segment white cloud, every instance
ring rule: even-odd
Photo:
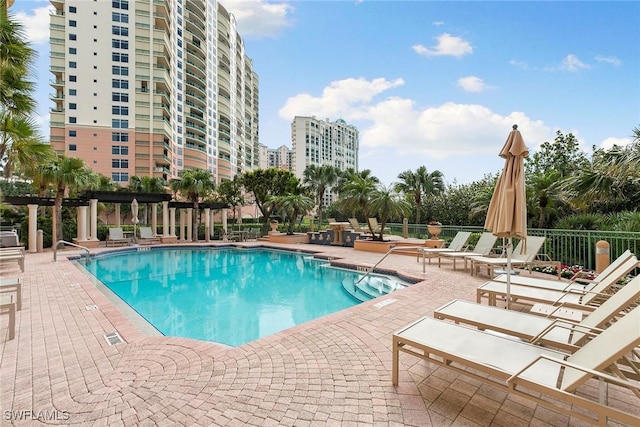
[[[444,25],[444,21],[434,21],[432,24],[435,26],[440,26]]]
[[[428,48],[420,44],[413,46],[412,49],[418,54],[426,56],[448,56],[461,57],[465,55],[473,53],[473,48],[469,42],[459,37],[453,36],[447,33],[444,33],[437,37],[438,42],[436,46]]]
[[[351,117],[358,117],[363,116],[368,103],[377,95],[389,89],[404,85],[404,81],[400,78],[390,81],[383,78],[379,78],[369,81],[363,78],[351,78],[343,80],[331,82],[329,86],[324,89],[321,96],[317,97],[304,93],[288,98],[284,105],[279,111],[279,116],[286,120],[292,120],[294,116],[307,116],[314,115],[320,118],[342,116],[344,111],[349,111]]]
[[[603,62],[611,64],[615,66],[620,66],[622,62],[617,58],[612,56],[609,57],[597,56],[594,59],[599,62]]]
[[[244,37],[270,37],[277,36],[283,29],[293,25],[291,15],[294,11],[294,7],[288,3],[284,2],[274,3],[261,0],[225,0],[221,2],[226,9],[235,16],[239,33]]]
[[[459,87],[468,92],[481,93],[492,87],[488,85],[480,78],[475,76],[468,76],[464,77],[458,79],[457,84]]]
[[[362,156],[384,149],[390,159],[404,154],[416,158],[444,159],[459,156],[484,154],[497,155],[513,124],[517,124],[529,148],[533,150],[543,142],[553,140],[553,131],[542,122],[531,119],[521,112],[512,112],[506,115],[497,114],[485,106],[474,104],[460,104],[451,102],[436,106],[421,108],[411,99],[389,95],[379,101],[375,98],[404,84],[402,78],[391,81],[381,78],[370,81],[360,78],[335,81],[324,89],[321,96],[302,94],[289,98],[279,112],[281,118],[291,121],[295,115],[314,115],[321,119],[328,118],[334,120],[340,117],[359,128]]]
[[[634,141],[630,138],[608,137],[600,143],[600,147],[606,150],[610,149],[615,145],[622,147],[624,147],[632,143]]]
[[[54,7],[49,5],[32,9],[30,15],[23,11],[15,12],[14,18],[24,26],[24,31],[27,38],[32,44],[49,43],[49,30],[50,12]]]
[[[515,60],[511,60],[509,63],[513,66],[522,69],[526,69],[528,68],[528,64],[526,62],[522,61]]]
[[[573,54],[568,54],[563,60],[561,64],[560,69],[572,72],[576,72],[582,69],[587,69],[591,67],[587,64],[586,64],[581,61]]]

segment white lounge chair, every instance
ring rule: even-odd
[[[435,310],[434,317],[440,319],[446,319],[473,326],[483,330],[492,330],[529,341],[559,348],[573,350],[584,343],[589,336],[602,330],[617,316],[624,310],[628,309],[640,299],[640,275],[625,285],[601,305],[579,322],[575,323],[560,319],[556,319],[484,305],[462,300],[454,300]]]
[[[19,278],[11,278],[7,279],[0,279],[0,294],[8,293],[9,294],[15,294],[16,296],[15,300],[16,304],[16,310],[19,311],[21,310],[21,283]]]
[[[450,259],[453,263],[453,269],[456,270],[456,262],[459,258],[464,260],[464,268],[466,272],[468,268],[468,259],[471,257],[482,256],[486,257],[490,255],[494,247],[497,237],[489,232],[483,232],[472,251],[442,251],[438,252],[438,267],[441,267],[441,263],[443,259]]]
[[[455,371],[462,376],[469,376],[482,383],[487,383],[571,416],[596,424],[604,425],[609,418],[628,425],[640,425],[640,417],[634,406],[622,407],[616,401],[604,402],[606,386],[633,393],[640,399],[640,388],[637,383],[628,379],[625,374],[637,378],[637,372],[631,373],[616,362],[634,363],[626,356],[640,344],[640,307],[634,309],[570,355],[539,346],[488,333],[449,322],[430,318],[423,318],[395,332],[392,339],[392,385],[399,385],[399,354],[402,352]],[[587,387],[594,385],[601,388],[595,399],[592,393],[577,393],[582,385],[588,382]]]
[[[13,262],[17,262],[22,272],[24,272],[25,268],[25,263],[24,265],[25,257],[25,252],[24,247],[12,247],[8,248],[0,248],[0,262],[3,263]]]
[[[145,244],[160,243],[160,237],[153,233],[153,231],[151,227],[140,227],[140,238],[139,243],[141,244]]]
[[[546,239],[545,237],[537,236],[528,236],[526,240],[521,240],[512,252],[511,263],[512,267],[519,266],[524,266],[533,262],[536,258]],[[508,262],[506,257],[494,258],[493,257],[474,257],[469,259],[471,266],[471,275],[477,275],[481,266],[487,266],[487,273],[490,277],[494,277],[494,268],[499,267],[506,268]]]
[[[579,290],[590,289],[605,279],[611,274],[618,280],[635,268],[637,265],[638,261],[630,251],[627,251],[604,270],[595,278],[587,283],[583,282],[550,280],[542,278],[522,276],[511,276],[511,282],[520,285],[540,288],[560,290],[566,291],[570,289],[577,289]],[[491,281],[500,282],[506,282],[507,278],[505,274],[494,277]]]
[[[425,260],[428,259],[430,265],[431,263],[431,258],[436,256],[442,252],[457,252],[462,251],[465,247],[466,243],[471,236],[471,232],[467,232],[459,231],[454,237],[447,247],[435,248],[423,247],[425,248],[417,248],[416,253],[416,261],[419,262],[421,256],[422,257],[423,267],[423,273],[425,270]]]
[[[109,246],[109,242],[113,247],[117,244],[123,244],[127,245],[130,243],[129,238],[124,237],[123,229],[120,227],[109,228],[109,233],[106,242],[106,246]]]
[[[383,231],[380,224],[378,223],[377,218],[373,217],[372,218],[368,218],[368,222],[370,226],[374,233],[379,233]]]
[[[369,230],[360,226],[358,221],[357,218],[349,218],[348,220],[354,232],[367,233],[369,232]]]
[[[13,340],[15,337],[16,308],[16,304],[13,300],[12,295],[0,295],[0,314],[6,313],[9,315],[8,330],[8,340]]]
[[[570,283],[555,281],[547,281],[541,280],[539,286],[543,285],[546,287],[537,287],[525,284],[518,284],[518,276],[512,276],[512,282],[509,290],[512,302],[531,303],[548,303],[554,305],[558,305],[590,311],[601,301],[611,294],[610,289],[625,275],[638,266],[638,259],[633,255],[617,269],[615,273],[610,274],[600,282],[584,287]],[[476,291],[476,299],[479,304],[486,297],[489,305],[496,305],[498,299],[506,299],[507,289],[507,282],[489,281],[478,287]]]

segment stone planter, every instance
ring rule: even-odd
[[[438,240],[440,235],[442,232],[442,226],[436,225],[428,225],[428,231],[431,236],[432,241],[433,240]]]

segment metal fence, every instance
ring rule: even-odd
[[[577,230],[543,229],[530,228],[527,235],[547,237],[545,243],[540,252],[548,255],[554,260],[559,261],[564,265],[579,265],[589,269],[595,269],[595,251],[596,243],[602,240],[608,242],[610,246],[610,257],[612,261],[628,249],[640,258],[640,232],[625,232],[590,230]],[[440,239],[451,240],[458,231],[472,231],[475,236],[471,239],[476,239],[485,231],[482,227],[466,226],[444,226]],[[409,237],[429,238],[427,225],[409,224]],[[389,234],[402,235],[402,223],[387,224]],[[502,245],[499,238],[497,245]]]

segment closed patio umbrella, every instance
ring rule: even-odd
[[[520,133],[517,129],[517,125],[513,125],[513,129],[510,133],[499,155],[505,159],[505,164],[497,183],[489,206],[485,223],[485,228],[496,236],[508,239],[507,248],[507,308],[510,308],[511,261],[512,251],[512,237],[526,239],[527,235],[526,216],[527,218],[524,167],[524,157],[528,157],[528,150]]]
[[[136,226],[139,222],[138,214],[139,210],[137,199],[134,198],[131,204],[132,222],[134,225],[134,241],[137,242]]]

